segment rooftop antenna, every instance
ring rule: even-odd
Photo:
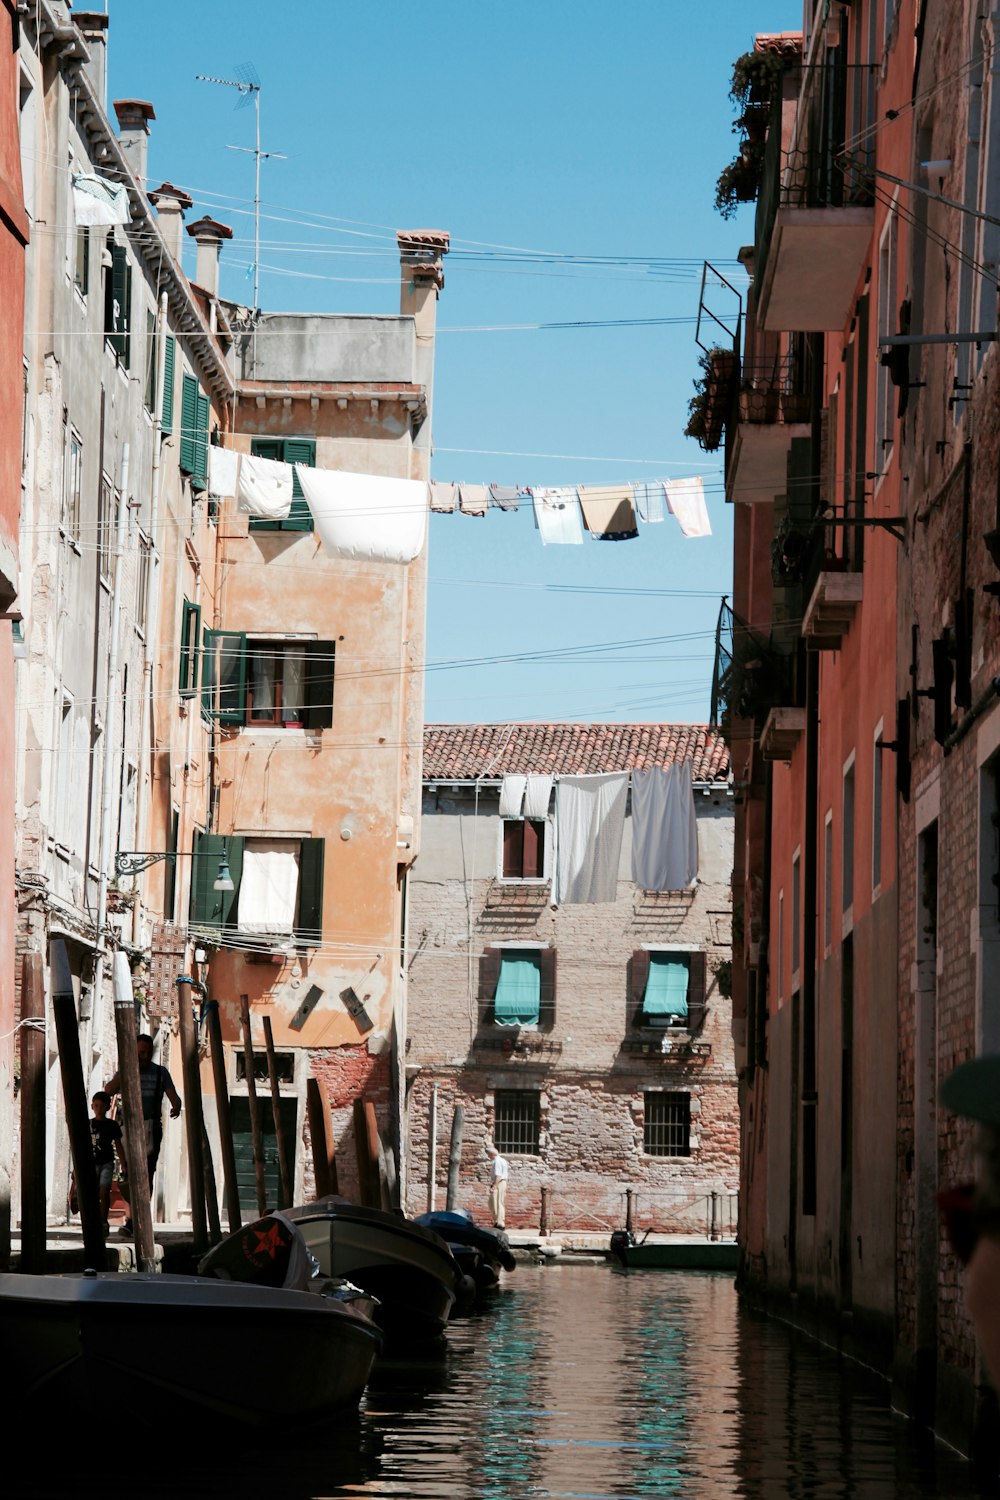
[[[262,151],[260,143],[260,103],[261,81],[253,62],[246,62],[233,68],[235,78],[225,78],[208,75],[196,75],[196,79],[236,89],[240,96],[235,108],[242,109],[253,100],[255,112],[255,148],[227,145],[227,149],[253,154],[255,160],[253,293],[253,308],[255,325],[259,315],[260,176],[260,164],[262,159],[288,159],[283,153]]]

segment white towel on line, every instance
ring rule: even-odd
[[[557,785],[556,810],[556,878],[554,895],[557,905],[614,902],[616,895],[629,780],[628,772],[576,777],[561,777]]]
[[[544,545],[555,544],[583,544],[582,518],[578,496],[576,490],[568,487],[534,489],[532,495],[536,525]]]
[[[241,458],[237,493],[239,510],[258,518],[270,520],[283,520],[289,515],[293,497],[293,466],[287,463],[244,454]]]
[[[677,520],[685,537],[701,537],[713,535],[704,498],[704,483],[700,475],[688,479],[670,480],[666,483],[668,507]]]

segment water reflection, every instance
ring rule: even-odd
[[[451,1327],[438,1359],[380,1366],[359,1416],[309,1444],[274,1434],[218,1443],[210,1430],[164,1434],[136,1455],[101,1450],[61,1486],[49,1470],[48,1488],[5,1489],[5,1494],[60,1497],[117,1490],[128,1495],[266,1496],[286,1500],[375,1496],[406,1500],[628,1500],[651,1496],[706,1500],[969,1500],[987,1493],[976,1488],[966,1465],[887,1412],[883,1388],[779,1324],[769,1323],[739,1307],[730,1279],[705,1273],[623,1273],[605,1266],[519,1267],[484,1313]]]

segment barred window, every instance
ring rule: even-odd
[[[690,1153],[690,1095],[686,1093],[660,1092],[647,1092],[644,1096],[644,1152],[649,1155],[667,1157],[687,1157]]]
[[[540,1105],[540,1093],[534,1090],[497,1090],[495,1098],[494,1142],[500,1154],[539,1154]]]

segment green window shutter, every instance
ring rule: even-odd
[[[245,722],[246,700],[246,636],[244,632],[220,631],[206,629],[204,633],[202,668],[202,712],[208,718],[224,723],[241,725]]]
[[[198,407],[198,381],[192,376],[184,372],[182,380],[181,431],[179,463],[181,471],[190,474],[194,473],[197,460],[197,450],[196,435]]]
[[[211,834],[196,834],[195,839],[191,888],[190,919],[191,925],[225,928],[234,924],[242,867],[243,839]],[[234,891],[216,891],[213,887],[219,872],[219,866],[225,856],[228,863],[234,887]]]
[[[551,1030],[555,1022],[556,984],[556,970],[557,950],[553,947],[541,949],[539,955],[540,977],[540,1003],[539,1026],[541,1030]]]
[[[161,425],[161,432],[166,435],[172,433],[174,412],[175,358],[175,347],[176,341],[174,335],[168,335],[165,340],[165,351],[163,381]]]
[[[696,951],[689,954],[688,1023],[689,1029],[693,1031],[699,1028],[703,1022],[706,1008],[706,955],[704,951]]]
[[[497,1025],[506,1026],[537,1025],[540,1017],[541,979],[539,953],[508,952],[501,953],[500,973],[494,1001],[494,1020]]]
[[[650,957],[648,976],[643,1001],[643,1016],[660,1019],[686,1018],[688,1014],[689,965],[686,957],[652,953]]]
[[[306,728],[328,728],[333,724],[334,666],[335,643],[331,641],[318,641],[309,644],[304,666],[304,706],[303,720]]]
[[[322,912],[325,839],[304,839],[300,847],[300,871],[297,934],[300,940],[310,945],[318,945],[322,938],[323,923]]]
[[[297,476],[293,471],[293,496],[289,515],[281,524],[283,530],[305,531],[311,532],[313,528],[313,519]],[[310,467],[315,467],[316,445],[315,440],[299,439],[286,439],[283,445],[283,461],[292,464],[300,464]]]
[[[195,428],[195,466],[192,471],[192,482],[198,484],[202,487],[207,487],[208,479],[209,416],[210,410],[209,398],[197,386],[196,395]]]
[[[251,441],[251,455],[275,461],[282,461],[284,445],[282,441],[277,439],[256,438]],[[252,516],[249,519],[249,528],[253,530],[282,530],[282,521]]]
[[[179,692],[185,696],[192,696],[197,693],[199,676],[198,665],[198,652],[201,635],[201,607],[185,600],[182,613],[179,670]]]
[[[492,1022],[494,997],[499,980],[502,950],[492,946],[486,948],[479,958],[479,987],[478,996],[480,1012],[480,1024],[488,1024]]]

